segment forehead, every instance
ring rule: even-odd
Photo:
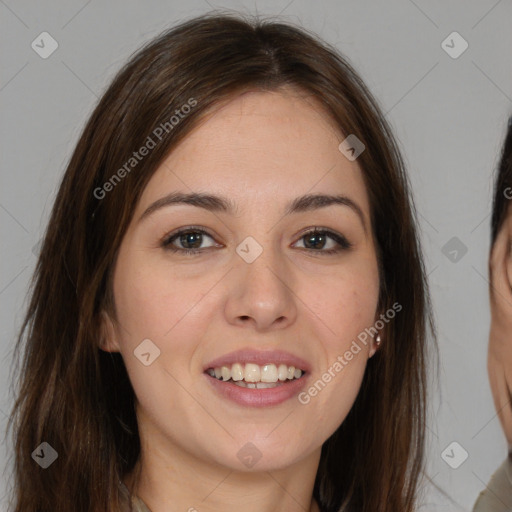
[[[345,137],[317,100],[298,91],[289,89],[277,92],[248,92],[236,97],[209,113],[194,130],[175,147],[151,178],[141,198],[140,208],[160,196],[173,190],[185,192],[211,192],[230,196],[238,205],[237,210],[242,213],[245,205],[255,201],[277,203],[288,203],[290,199],[308,193],[337,193],[349,195],[358,202],[363,211],[368,209],[368,199],[361,170],[356,161],[351,162],[339,151],[338,146]]]

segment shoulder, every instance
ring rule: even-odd
[[[472,512],[507,512],[511,510],[512,506],[512,454],[510,454],[492,476],[487,486],[487,489],[481,492],[475,504]]]
[[[132,496],[131,503],[130,507],[130,493],[128,489],[124,483],[120,481],[119,487],[121,502],[120,512],[151,512],[149,508],[145,504],[142,500],[135,496]]]

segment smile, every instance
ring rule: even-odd
[[[207,373],[218,380],[226,382],[231,381],[241,387],[256,389],[264,389],[279,386],[290,380],[300,379],[305,372],[299,368],[282,364],[277,365],[272,363],[269,363],[261,366],[253,363],[248,363],[244,365],[240,363],[235,363],[230,366],[224,366],[208,369]]]

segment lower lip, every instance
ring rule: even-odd
[[[241,387],[231,382],[220,381],[206,373],[204,374],[215,390],[225,397],[240,405],[255,407],[263,407],[281,404],[297,395],[306,384],[307,373],[300,378],[287,382],[282,385],[273,388],[259,389],[254,389]]]

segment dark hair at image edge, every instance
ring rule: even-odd
[[[100,319],[103,308],[115,318],[111,279],[116,255],[140,195],[151,176],[172,149],[222,103],[246,91],[280,91],[284,86],[316,99],[345,135],[355,134],[367,148],[358,158],[370,199],[372,226],[378,252],[381,284],[378,313],[385,313],[396,301],[403,307],[382,331],[383,344],[368,364],[359,395],[345,421],[323,446],[313,494],[323,511],[375,512],[414,511],[419,479],[423,470],[426,414],[426,370],[428,329],[435,336],[424,269],[415,224],[415,212],[401,156],[391,131],[375,100],[347,61],[333,48],[302,30],[284,24],[215,13],[187,21],[150,41],[120,70],[88,120],[69,162],[55,200],[30,289],[30,302],[15,349],[17,354],[26,343],[18,378],[15,404],[9,422],[15,434],[14,512],[100,512],[119,510],[118,481],[134,470],[140,451],[133,391],[120,354],[103,352],[97,347],[101,338]],[[166,122],[192,98],[197,104],[104,199],[97,199],[94,194],[141,147],[157,126]],[[47,442],[60,454],[48,469],[39,468],[30,455],[41,442]]]
[[[512,194],[512,114],[508,120],[508,124],[504,141],[502,146],[500,159],[495,180],[491,225],[491,248],[492,248],[507,214]],[[509,198],[506,194],[508,190]]]

